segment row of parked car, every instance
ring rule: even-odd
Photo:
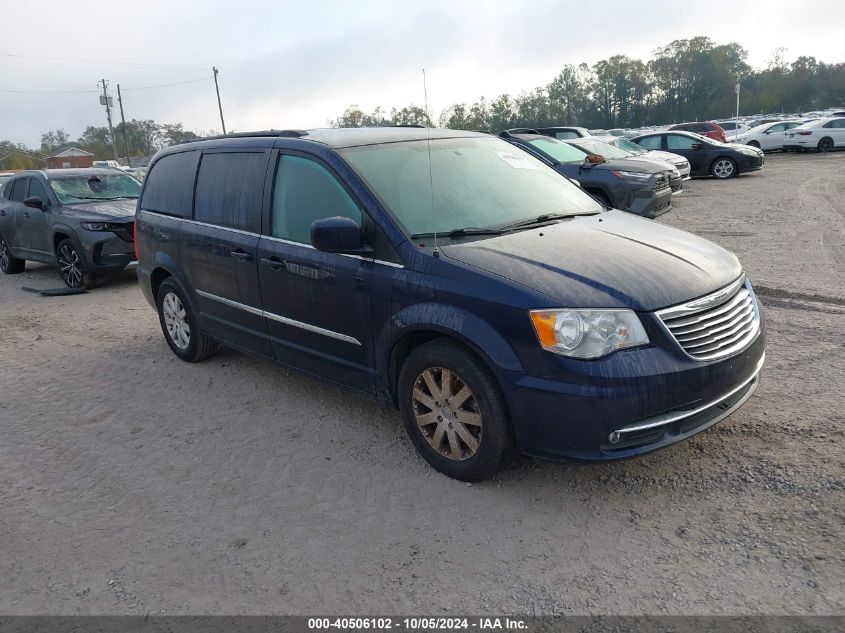
[[[756,389],[765,356],[764,316],[738,258],[711,242],[635,215],[659,212],[690,165],[660,153],[671,143],[664,135],[655,150],[634,139],[641,152],[610,157],[610,145],[591,138],[562,142],[538,130],[511,130],[499,138],[484,133],[399,127],[391,128],[274,131],[218,137],[168,148],[153,157],[144,184],[114,169],[28,171],[11,177],[0,193],[0,268],[8,274],[22,271],[26,260],[57,261],[68,286],[86,285],[102,272],[136,262],[140,291],[158,314],[164,340],[178,358],[192,363],[209,357],[223,344],[375,397],[398,408],[412,444],[434,468],[452,477],[475,482],[495,474],[516,450],[549,458],[604,461],[631,457],[676,443],[710,427],[741,406]],[[612,208],[590,185],[625,183],[606,190],[628,204],[631,214]],[[701,137],[676,132],[696,144]]]

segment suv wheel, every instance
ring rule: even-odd
[[[718,179],[728,179],[735,176],[737,173],[736,164],[731,158],[720,158],[715,161],[711,167],[711,174]]]
[[[514,442],[508,414],[504,399],[492,374],[477,358],[460,345],[446,340],[434,340],[414,350],[403,365],[398,382],[398,397],[403,423],[418,452],[437,470],[451,477],[465,481],[479,481],[490,477],[506,464],[513,451]]]
[[[6,274],[16,274],[22,272],[25,267],[25,260],[18,259],[13,257],[5,240],[1,235],[0,238],[0,270]]]
[[[186,362],[197,362],[203,360],[211,355],[216,351],[217,347],[214,341],[199,330],[195,315],[181,288],[172,279],[165,279],[159,288],[156,299],[160,322],[166,341],[175,355]]]
[[[57,260],[62,278],[66,285],[71,288],[83,288],[87,290],[93,289],[96,285],[97,278],[92,273],[84,272],[82,259],[72,240],[66,238],[59,243],[56,253]]]

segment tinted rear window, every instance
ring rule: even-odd
[[[224,227],[258,233],[260,229],[261,207],[266,165],[266,157],[264,152],[226,152],[204,154],[201,160],[196,189],[195,220]]]
[[[8,198],[13,201],[23,201],[26,196],[26,186],[28,178],[21,178],[14,181],[9,186],[8,184],[9,190]]]
[[[141,209],[159,212],[187,218],[191,218],[194,181],[198,156],[198,152],[188,151],[164,156],[155,163],[146,178],[146,182],[141,203]]]

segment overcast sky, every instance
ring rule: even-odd
[[[121,83],[126,118],[151,118],[161,122],[182,122],[187,129],[203,132],[220,126],[210,67],[218,66],[226,126],[235,130],[320,127],[354,103],[366,110],[423,103],[421,68],[426,67],[430,110],[435,118],[453,103],[519,93],[549,82],[566,63],[594,62],[615,54],[647,59],[655,48],[680,38],[706,34],[719,43],[737,41],[749,50],[751,66],[762,67],[778,47],[785,47],[787,62],[806,54],[827,62],[845,62],[845,0],[816,0],[810,4],[775,0],[735,2],[718,6],[709,3],[605,0],[559,1],[547,0],[431,0],[413,3],[373,0],[355,2],[252,0],[146,0],[142,2],[107,2],[88,0],[41,0],[34,2],[3,2],[0,58],[0,138],[37,146],[42,132],[61,127],[76,139],[87,125],[105,125],[105,114],[96,94],[98,79],[109,79],[111,95]],[[161,88],[141,88],[179,82],[193,82]],[[72,94],[45,94],[50,91],[68,91]]]

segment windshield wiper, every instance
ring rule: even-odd
[[[501,228],[490,228],[468,227],[452,229],[451,231],[438,232],[435,235],[453,238],[468,235],[489,235],[502,233]],[[434,232],[426,232],[424,233],[420,233],[412,234],[410,238],[414,239],[426,237],[433,237],[435,234]]]
[[[573,214],[547,213],[539,216],[518,221],[499,226],[500,231],[504,231],[533,226],[535,225],[547,223],[556,220],[566,219],[582,215],[592,215],[590,214]]]

